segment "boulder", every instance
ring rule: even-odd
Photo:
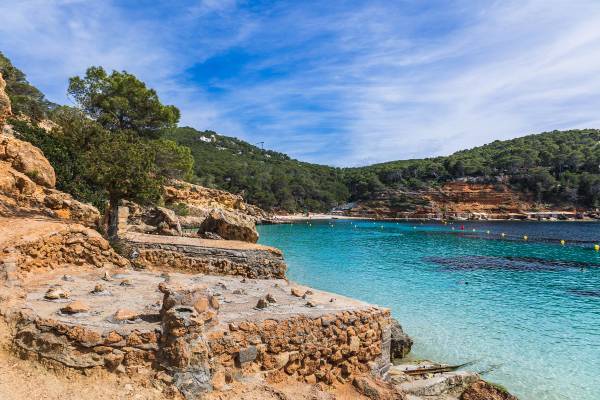
[[[229,212],[217,209],[213,209],[201,225],[197,233],[202,235],[208,232],[214,233],[227,240],[236,240],[256,243],[259,236],[255,226],[255,221],[241,214]]]
[[[89,311],[89,306],[83,302],[81,301],[74,301],[62,308],[61,307],[61,312],[67,314],[73,314],[84,313]]]
[[[352,383],[355,388],[359,393],[368,398],[374,400],[403,400],[407,398],[391,384],[366,376],[355,377]]]
[[[462,400],[518,400],[517,398],[509,393],[505,390],[497,386],[491,384],[482,380],[474,383],[467,388],[462,394],[460,398]]]
[[[76,201],[69,195],[52,188],[41,185],[33,181],[31,177],[17,170],[8,162],[2,160],[0,155],[0,214],[5,216],[30,214],[46,216],[59,219],[73,221],[92,228],[97,227],[100,219],[100,214],[95,207]]]
[[[129,201],[122,201],[120,209],[124,209],[128,210],[126,219],[126,224],[125,228],[127,231],[145,233],[156,234],[170,236],[182,236],[182,229],[179,220],[174,211],[163,207],[144,207]],[[119,221],[119,224],[123,224],[125,221]]]
[[[3,78],[0,72],[0,132],[3,126],[6,122],[7,118],[12,115],[10,99],[5,91],[6,83]]]
[[[391,347],[390,351],[392,360],[404,358],[409,353],[411,349],[413,344],[413,340],[404,332],[400,324],[396,319],[392,319],[391,330]]]
[[[13,169],[26,175],[35,183],[48,188],[54,188],[56,181],[55,171],[43,154],[40,150],[28,142],[22,141],[12,137],[2,136],[0,139],[0,160],[4,161],[10,164]]]

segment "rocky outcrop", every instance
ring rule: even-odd
[[[98,268],[128,266],[127,260],[120,256],[112,249],[107,241],[96,231],[77,224],[67,224],[62,222],[42,219],[10,218],[0,218],[0,244],[4,250],[0,256],[0,260],[5,276],[15,278],[33,272],[41,270],[46,271],[69,266],[81,266],[86,265]]]
[[[131,202],[123,201],[119,209],[119,214],[123,216],[118,222],[119,226],[115,227],[114,231],[143,233],[173,236],[183,236],[183,228],[198,229],[197,233],[200,237],[212,239],[238,240],[255,243],[258,239],[258,233],[256,227],[258,208],[245,204],[240,196],[217,190],[177,181],[175,186],[166,186],[164,200],[168,208],[160,207],[143,207]]]
[[[89,227],[97,227],[100,219],[100,214],[95,207],[76,201],[69,195],[54,189],[38,185],[28,176],[12,168],[10,164],[0,161],[0,215],[8,216],[23,215],[31,216],[40,215],[64,220],[77,222]]]
[[[143,207],[135,203],[127,201],[123,201],[120,209],[126,209],[127,217],[120,223],[128,225],[124,228],[127,231],[153,234],[173,236],[182,236],[182,229],[179,220],[174,211],[163,207]]]
[[[227,210],[235,210],[243,212],[247,210],[247,206],[244,202],[242,197],[231,193],[216,189],[208,188],[181,181],[172,181],[169,185],[165,186],[165,204],[169,205],[184,204],[188,207],[191,215],[195,215],[198,210],[209,210],[215,208],[219,208]]]
[[[465,390],[461,395],[460,400],[518,400],[517,398],[509,393],[505,390],[497,386],[491,384],[482,380],[474,383]]]
[[[9,98],[5,90],[6,86],[6,83],[2,76],[0,72],[0,133],[2,130],[3,126],[6,122],[7,118],[12,115],[11,108],[11,103]]]
[[[396,319],[392,319],[391,328],[391,359],[401,359],[407,356],[411,350],[413,344],[413,340],[404,332],[400,324]]]
[[[0,136],[0,161],[7,163],[15,170],[24,174],[37,184],[49,188],[54,188],[56,181],[55,171],[43,154],[40,150],[31,144],[12,137]]]
[[[450,219],[454,218],[461,219],[504,219],[519,216],[525,216],[525,212],[538,206],[531,200],[524,197],[510,188],[501,178],[497,183],[489,183],[462,181],[447,182],[440,186],[417,190],[388,189],[375,194],[369,199],[350,204],[343,208],[342,212],[347,215],[377,218],[387,218]]]
[[[242,214],[234,213],[223,210],[213,209],[199,227],[198,233],[203,234],[209,232],[214,233],[227,240],[236,240],[254,243],[258,242],[258,233],[255,226],[255,222]]]
[[[15,215],[41,215],[80,223],[89,227],[97,227],[101,215],[95,207],[75,200],[69,195],[53,188],[56,180],[54,170],[40,150],[28,143],[11,137],[0,136],[0,215],[8,216]]]

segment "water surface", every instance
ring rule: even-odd
[[[284,251],[291,279],[310,286],[350,296],[389,307],[415,341],[412,356],[450,363],[476,362],[474,369],[488,372],[484,377],[505,386],[522,400],[600,400],[600,254],[593,250],[594,243],[600,243],[600,224],[567,222],[531,223],[525,222],[470,223],[449,225],[362,221],[334,220],[332,221],[260,226],[261,243],[279,247]]]

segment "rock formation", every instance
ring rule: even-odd
[[[267,217],[262,210],[244,203],[240,196],[221,191],[179,181],[173,181],[170,186],[166,186],[164,198],[166,207],[142,207],[134,203],[126,201],[122,202],[119,212],[121,216],[118,222],[120,226],[113,231],[143,233],[174,236],[182,236],[184,227],[188,232],[193,228],[200,237],[212,239],[238,240],[255,243],[258,239],[258,233],[256,229],[256,221]]]
[[[409,353],[411,349],[413,344],[413,340],[404,332],[400,324],[396,319],[392,319],[391,328],[391,359],[401,359],[405,357]]]
[[[234,213],[223,210],[213,209],[201,224],[198,231],[199,234],[209,233],[214,233],[227,240],[236,240],[254,243],[258,242],[258,232],[256,231],[255,222],[242,214]]]
[[[90,205],[76,201],[69,195],[54,189],[55,179],[54,171],[39,149],[26,142],[8,136],[0,136],[0,215],[43,215],[80,223],[89,227],[95,227],[99,224],[100,215],[97,209]]]
[[[3,125],[6,123],[6,119],[12,115],[10,99],[5,91],[6,83],[3,78],[0,72],[0,132],[2,132]]]

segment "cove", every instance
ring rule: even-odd
[[[600,287],[600,254],[593,250],[593,243],[600,243],[600,224],[569,222],[486,222],[457,224],[431,224],[338,220],[260,226],[261,243],[282,248],[289,267],[288,276],[297,282],[389,307],[415,342],[411,356],[455,364],[476,361],[470,369],[485,372],[484,378],[502,385],[523,400],[598,400],[600,395],[600,297],[596,295]]]

